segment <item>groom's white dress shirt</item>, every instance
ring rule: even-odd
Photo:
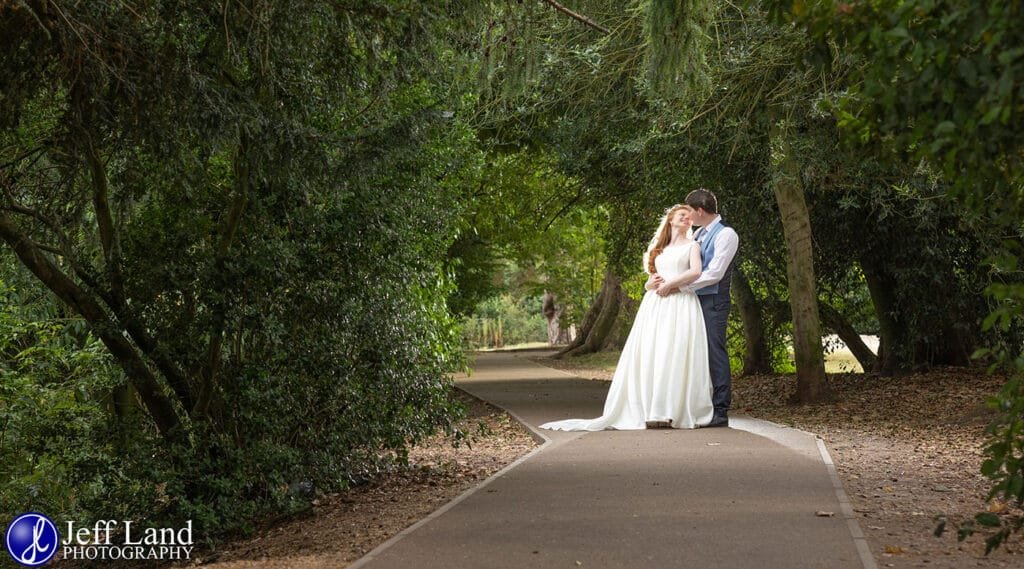
[[[681,289],[695,291],[701,288],[712,285],[721,281],[729,265],[732,261],[738,249],[739,238],[737,233],[730,227],[726,226],[715,235],[714,250],[714,255],[707,267],[697,280]],[[721,215],[716,215],[713,220],[700,230],[702,236],[697,239],[700,243],[715,225],[721,221]]]

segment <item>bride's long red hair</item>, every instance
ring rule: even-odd
[[[646,274],[652,274],[656,272],[655,263],[656,257],[662,253],[666,246],[670,243],[672,234],[671,219],[677,212],[690,206],[684,204],[677,204],[667,209],[664,214],[657,229],[652,238],[644,255],[644,270]]]

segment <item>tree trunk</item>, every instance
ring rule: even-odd
[[[556,358],[560,358],[567,354],[571,351],[583,345],[600,314],[603,308],[604,297],[602,289],[597,296],[586,313],[575,337],[567,346],[563,348],[552,357]]]
[[[763,308],[751,288],[749,282],[738,266],[733,271],[732,286],[732,294],[737,306],[743,327],[745,350],[741,375],[745,376],[759,374],[767,374],[772,372],[772,359],[765,331]]]
[[[543,297],[543,313],[547,321],[547,330],[548,344],[552,346],[563,343],[567,332],[560,328],[560,317],[564,310],[564,307],[557,304],[555,295],[548,291],[545,291]]]
[[[878,255],[864,254],[859,260],[880,326],[880,344],[876,371],[885,375],[896,375],[935,365],[970,366],[971,362],[970,355],[973,350],[973,338],[963,330],[963,322],[969,322],[971,317],[951,308],[946,319],[937,323],[933,320],[926,331],[911,329],[909,323],[915,321],[915,314],[896,293],[900,285],[898,278]],[[917,294],[914,301],[927,306],[943,306],[943,293],[925,290]],[[955,278],[948,278],[949,282],[955,282]]]
[[[584,344],[598,319],[604,307],[605,297],[603,284],[593,302],[586,312],[574,338],[569,344],[552,357],[560,358],[568,353]]]
[[[35,243],[24,234],[16,224],[4,215],[0,213],[0,237],[8,243],[20,260],[32,273],[64,302],[89,322],[92,331],[104,344],[126,373],[161,434],[168,439],[176,438],[180,421],[171,401],[164,393],[152,371],[131,343],[121,327],[116,324],[103,309],[98,300],[84,290],[47,258]]]
[[[251,188],[253,172],[251,166],[249,134],[242,134],[233,160],[234,184],[232,202],[226,218],[219,229],[219,237],[214,265],[217,272],[222,271],[230,248],[234,241],[244,212],[247,206]],[[223,344],[226,325],[227,302],[222,299],[211,303],[210,309],[212,325],[205,363],[197,362],[198,368],[195,373],[200,383],[195,405],[195,416],[208,416],[213,408],[223,406],[224,401],[216,401],[219,395],[216,380],[221,365]]]
[[[797,373],[797,391],[793,400],[798,403],[812,403],[828,399],[830,394],[826,383],[815,277],[813,265],[813,249],[810,217],[800,181],[799,164],[789,142],[789,133],[781,120],[773,126],[772,139],[772,186],[781,217],[787,250],[787,278],[790,295],[790,305],[794,324],[793,341]]]
[[[618,290],[619,306],[616,318],[608,335],[605,340],[601,349],[606,350],[620,350],[624,347],[635,320],[639,303],[633,300],[620,286]]]
[[[585,318],[583,326],[574,342],[558,353],[555,357],[570,356],[576,356],[599,351],[603,348],[615,324],[620,307],[622,294],[620,280],[609,268],[606,272],[600,293]]]
[[[897,307],[891,279],[876,259],[868,256],[861,259],[861,266],[879,325],[879,346],[876,363],[874,370],[883,375],[893,375],[905,373],[908,369],[903,359],[895,348],[901,341],[901,327],[897,317]]]
[[[877,357],[863,341],[858,333],[843,315],[827,303],[821,302],[819,308],[824,325],[838,335],[846,345],[865,371],[871,371],[876,368],[878,361]]]

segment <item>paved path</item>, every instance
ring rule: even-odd
[[[535,426],[553,419],[599,416],[608,383],[584,380],[531,363],[521,354],[497,353],[478,356],[473,376],[457,380],[460,387],[513,413],[545,442],[542,447],[371,552],[352,566],[357,569],[414,568],[603,568],[796,569],[801,568],[876,569],[823,445],[809,434],[746,418],[732,418],[732,428],[576,433],[538,431]],[[816,512],[835,512],[835,517],[817,517]]]

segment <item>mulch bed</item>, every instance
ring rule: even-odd
[[[987,497],[992,482],[979,473],[986,441],[985,428],[995,415],[985,402],[1000,389],[1003,379],[974,369],[947,368],[897,377],[884,377],[873,374],[837,374],[829,377],[834,403],[793,407],[787,403],[795,388],[795,377],[774,375],[739,378],[734,381],[735,407],[739,412],[812,432],[824,438],[880,567],[1024,567],[1024,535],[1014,536],[1007,545],[985,556],[984,533],[978,533],[962,543],[957,540],[957,527],[980,511],[990,511],[1007,516],[1024,513]],[[942,519],[947,521],[947,531],[937,538],[933,533]]]

